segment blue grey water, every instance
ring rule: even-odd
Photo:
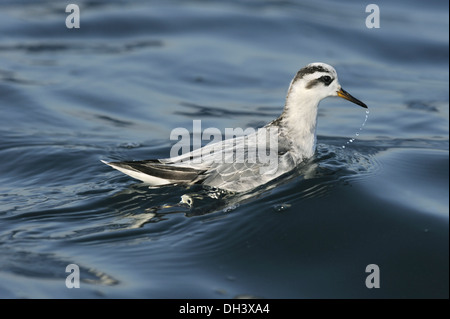
[[[366,28],[366,4],[360,1],[272,1],[268,0],[200,1],[72,1],[80,6],[80,29],[66,29],[65,1],[1,1],[0,5],[0,298],[231,298],[248,297],[279,298],[449,298],[449,18],[447,1],[377,1],[380,11],[380,28]],[[366,116],[365,110],[342,99],[326,99],[319,106],[317,155],[304,166],[275,184],[258,190],[251,198],[202,199],[202,187],[166,187],[154,190],[102,164],[100,160],[136,160],[167,157],[174,142],[169,133],[176,127],[192,128],[192,120],[200,119],[204,128],[258,127],[276,118],[281,112],[288,85],[299,68],[316,60],[335,66],[344,89],[369,105],[370,114],[363,130],[359,130]],[[75,264],[80,268],[80,288],[66,288],[66,265]],[[380,270],[380,288],[366,288],[366,265],[377,264]],[[193,208],[178,204],[185,193],[195,198]]]

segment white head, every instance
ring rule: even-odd
[[[365,104],[344,91],[338,81],[336,70],[331,66],[324,63],[317,62],[309,64],[298,71],[296,75],[293,79],[289,88],[287,100],[287,104],[305,104],[317,106],[318,102],[323,99],[330,96],[338,96],[348,100],[365,108],[368,108]]]
[[[288,131],[291,138],[294,142],[294,147],[298,155],[299,160],[313,156],[316,142],[316,126],[319,102],[323,99],[330,96],[338,96],[348,100],[361,106],[367,108],[365,104],[344,91],[338,81],[337,74],[333,67],[324,63],[311,63],[298,71],[289,88],[285,107],[280,119]]]

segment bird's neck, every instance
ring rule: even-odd
[[[286,104],[281,117],[283,122],[283,125],[288,132],[286,132],[291,140],[293,149],[297,156],[299,161],[301,161],[314,155],[316,144],[316,129],[318,105],[320,101],[318,98],[308,92],[302,91],[290,91],[286,99]]]

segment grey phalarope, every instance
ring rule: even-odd
[[[164,159],[137,161],[109,162],[102,162],[134,178],[154,186],[200,184],[233,192],[246,192],[266,183],[296,168],[300,163],[314,155],[316,144],[316,127],[319,101],[327,97],[338,96],[350,101],[362,107],[367,108],[366,104],[357,99],[344,90],[339,83],[335,69],[330,65],[323,63],[311,63],[299,70],[291,82],[288,91],[284,109],[280,117],[264,126],[265,129],[272,129],[276,131],[276,143],[265,144],[270,152],[273,147],[276,152],[276,169],[268,169],[268,162],[250,161],[248,155],[253,143],[263,136],[266,141],[266,131],[259,130],[251,134],[208,144],[203,147],[182,155]],[[240,162],[231,160],[239,148],[244,149],[244,160]]]

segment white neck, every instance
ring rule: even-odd
[[[306,90],[295,86],[290,88],[288,95],[286,99],[286,104],[282,116],[283,125],[285,126],[288,131],[288,135],[292,141],[295,153],[297,152],[298,160],[301,161],[314,155],[316,144],[316,129],[318,106],[320,99],[311,92],[313,90]]]

